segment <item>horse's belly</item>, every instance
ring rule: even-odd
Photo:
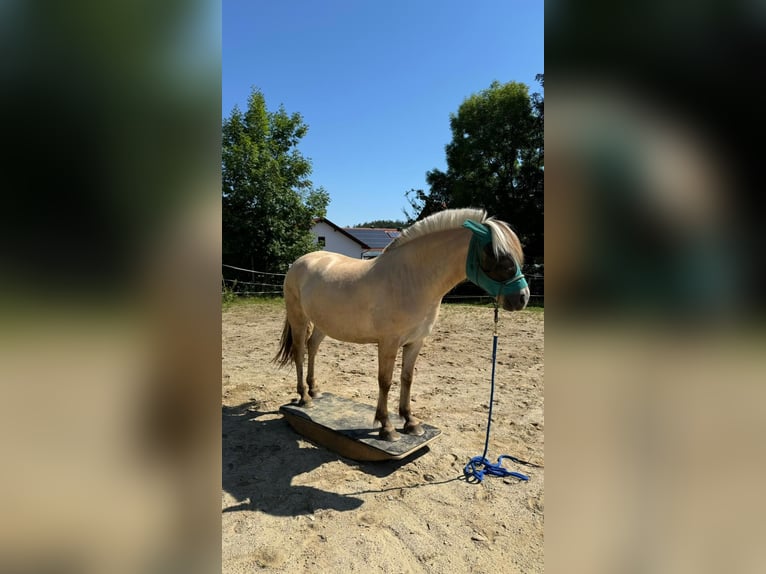
[[[309,319],[316,327],[328,336],[337,340],[358,343],[374,343],[379,341],[382,333],[375,326],[372,314],[369,310],[350,306],[347,298],[345,305],[340,302],[333,304],[326,299],[305,307]]]
[[[423,338],[428,335],[435,320],[435,313],[411,313],[403,310],[380,298],[361,301],[348,294],[341,296],[336,295],[316,302],[306,309],[309,318],[317,328],[330,337],[337,340],[356,343],[377,343],[383,340],[397,339],[401,345]]]

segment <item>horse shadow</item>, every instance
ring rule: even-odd
[[[279,415],[277,411],[259,411],[257,401],[249,401],[233,407],[224,406],[222,413],[222,486],[238,503],[224,508],[223,513],[244,510],[259,510],[275,516],[294,516],[312,513],[320,509],[332,509],[338,511],[347,511],[356,509],[364,503],[361,499],[326,491],[310,486],[291,484],[295,477],[313,470],[328,462],[339,460],[338,456],[324,449],[300,448],[299,437],[281,417],[275,418],[269,415]]]

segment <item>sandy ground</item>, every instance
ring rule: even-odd
[[[442,305],[441,315],[418,360],[413,387],[413,411],[420,419],[441,429],[443,434],[412,458],[397,462],[357,463],[311,443],[293,431],[277,410],[295,397],[295,368],[278,369],[270,361],[276,352],[283,321],[282,301],[237,304],[223,311],[223,449],[222,538],[223,572],[232,573],[259,571],[284,572],[488,573],[543,572],[544,478],[543,346],[544,314],[539,310],[501,312],[493,421],[488,459],[505,453],[539,464],[541,469],[513,464],[508,467],[531,476],[527,483],[514,478],[486,477],[482,484],[469,484],[463,478],[463,467],[470,458],[483,453],[491,375],[492,310],[488,307]],[[322,345],[316,362],[321,389],[374,406],[377,398],[376,346],[337,342],[327,338]],[[390,391],[389,408],[395,411],[400,387],[397,380]],[[399,377],[400,356],[394,376]]]

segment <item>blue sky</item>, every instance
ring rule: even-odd
[[[252,87],[261,88],[271,111],[283,104],[288,113],[299,112],[310,129],[298,148],[312,161],[314,186],[323,186],[331,196],[327,217],[338,225],[347,226],[378,219],[404,219],[402,209],[408,206],[404,193],[411,188],[428,189],[424,174],[433,168],[446,169],[444,146],[450,141],[449,118],[465,98],[488,87],[493,80],[524,82],[532,93],[543,91],[533,77],[544,72],[544,2],[533,0],[436,0],[340,1],[283,0],[277,1],[223,0],[222,114],[227,117],[236,103],[243,110]]]

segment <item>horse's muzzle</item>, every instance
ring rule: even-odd
[[[500,295],[500,303],[503,308],[508,311],[516,311],[524,309],[529,301],[530,295],[529,289],[527,287],[518,293],[514,294]]]

